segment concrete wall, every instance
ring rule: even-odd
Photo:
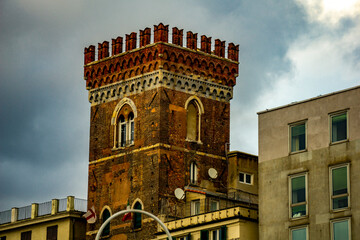
[[[360,196],[360,104],[360,86],[352,89],[324,96],[283,107],[259,113],[259,205],[260,219],[259,223],[260,239],[289,239],[289,232],[291,228],[296,226],[307,225],[310,239],[331,239],[330,220],[346,217],[351,218],[352,239],[360,239],[358,228],[360,221],[360,205],[358,200]],[[329,167],[343,163],[349,163],[350,169],[350,207],[336,212],[331,209],[330,204]],[[308,177],[308,216],[294,220],[289,218],[289,175],[306,172]],[[349,140],[331,144],[330,139],[329,112],[330,113],[347,109],[348,113]],[[296,153],[289,153],[289,124],[301,120],[307,120],[307,150]]]

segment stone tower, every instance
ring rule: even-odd
[[[135,32],[125,36],[125,51],[123,51],[123,37],[112,39],[111,56],[109,52],[109,42],[98,43],[97,58],[95,60],[95,45],[85,48],[84,75],[91,105],[90,128],[89,176],[88,183],[88,208],[94,207],[99,220],[95,224],[87,225],[87,239],[94,239],[101,224],[108,216],[126,208],[128,204],[133,208],[143,209],[165,219],[182,217],[178,210],[182,203],[173,195],[176,188],[197,190],[208,189],[226,194],[227,178],[227,168],[226,153],[228,149],[230,125],[230,101],[238,72],[239,46],[230,43],[227,48],[227,58],[225,58],[225,42],[216,38],[214,50],[211,46],[211,37],[201,36],[201,45],[198,49],[198,36],[190,31],[186,33],[186,46],[183,46],[183,29],[172,28],[172,40],[169,44],[169,26],[161,24],[154,26],[153,41],[150,27],[140,31],[140,41]],[[111,239],[151,239],[157,228],[155,222],[145,216],[133,215],[131,220],[114,219],[104,233]],[[216,169],[218,174],[216,180],[209,178],[208,171],[210,167]]]

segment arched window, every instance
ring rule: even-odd
[[[187,111],[187,127],[186,140],[189,141],[195,141],[199,143],[201,143],[200,132],[201,134],[201,116],[204,112],[204,109],[202,104],[199,98],[195,96],[191,96],[187,101],[186,100],[185,107]]]
[[[113,149],[125,147],[134,144],[135,134],[135,119],[137,116],[137,111],[134,103],[131,99],[127,98],[123,98],[117,105],[114,110],[111,122],[114,127],[114,142]]]
[[[104,223],[110,216],[110,211],[108,209],[104,209],[103,213],[102,214],[102,223]],[[110,224],[109,222],[103,230],[102,235],[102,236],[106,236],[110,235]]]
[[[134,213],[134,218],[133,223],[134,229],[137,229],[141,228],[142,224],[142,214],[140,213]],[[142,206],[140,202],[137,201],[134,206],[134,209],[142,210]]]
[[[187,115],[187,140],[194,141],[198,140],[197,139],[197,128],[198,122],[198,112],[194,101],[191,101],[189,105],[188,104]]]
[[[198,170],[197,166],[195,162],[191,162],[190,167],[190,183],[193,184],[197,184],[198,176]]]

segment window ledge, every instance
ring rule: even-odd
[[[191,143],[204,144],[200,141],[192,140],[188,139],[186,139],[184,140]]]
[[[304,215],[306,216],[302,216],[288,219],[291,221],[295,221],[299,220],[308,219],[309,216],[308,215]]]
[[[345,142],[349,142],[349,139],[344,139],[346,140],[342,140],[334,142],[330,142],[329,146],[340,144]]]
[[[299,153],[303,153],[309,151],[306,149],[302,150],[300,150],[292,152],[289,152],[289,155],[294,155]]]
[[[113,151],[121,150],[134,146],[134,142],[133,144],[127,145],[123,147],[113,147],[112,150]]]
[[[331,209],[330,212],[332,213],[345,212],[343,211],[351,210],[350,206],[348,207],[336,209]]]

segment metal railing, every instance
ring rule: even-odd
[[[81,199],[75,198],[74,201],[74,210],[77,211],[86,212],[87,210],[87,200],[83,199]]]
[[[62,198],[64,199],[59,199],[58,211],[61,212],[65,212],[67,209],[67,198]]]
[[[11,215],[12,211],[11,210],[7,210],[7,211],[0,212],[0,224],[10,223],[11,221]]]
[[[50,201],[42,203],[41,202],[38,206],[38,216],[48,215],[51,214],[52,206],[52,202]]]
[[[87,200],[75,198],[71,196],[58,200],[56,199],[38,204],[34,204],[23,207],[18,208],[14,208],[10,210],[0,212],[0,225],[3,224],[29,219],[35,218],[39,216],[43,216],[47,215],[56,214],[60,212],[74,211],[85,212],[87,211]]]
[[[18,214],[17,219],[20,220],[27,219],[31,218],[31,205],[23,207],[22,207],[18,209]]]

